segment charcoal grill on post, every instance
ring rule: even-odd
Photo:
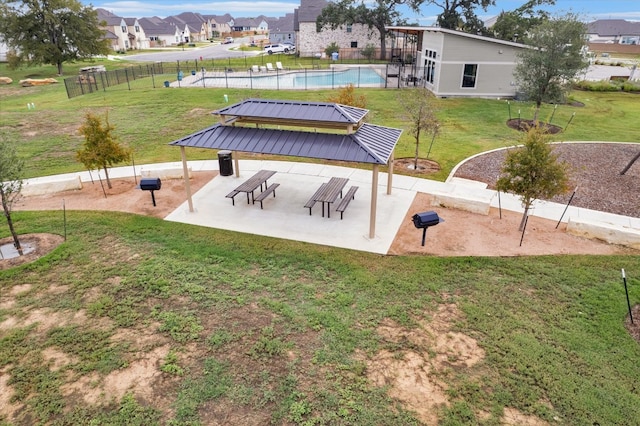
[[[435,211],[429,211],[425,212],[417,213],[412,216],[412,220],[416,228],[423,229],[422,242],[422,246],[426,245],[425,244],[426,232],[428,227],[434,226],[441,222],[444,222],[444,219],[440,218]]]
[[[142,190],[150,191],[151,193],[153,205],[155,208],[156,204],[154,193],[155,190],[161,190],[161,178],[142,178],[140,182],[139,188]]]

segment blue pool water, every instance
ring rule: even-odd
[[[323,71],[299,75],[295,75],[294,80],[294,85],[298,87],[305,85],[311,87],[324,87],[343,86],[349,84],[359,85],[364,84],[384,84],[384,79],[371,68],[357,68],[341,71]]]
[[[312,70],[269,72],[229,73],[225,75],[205,76],[204,81],[200,78],[190,84],[194,86],[218,87],[263,89],[279,89],[283,90],[292,89],[318,89],[342,87],[349,84],[359,87],[384,87],[385,80],[374,69],[366,67],[359,67],[350,69],[334,70]]]

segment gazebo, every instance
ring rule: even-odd
[[[369,238],[375,238],[376,207],[379,170],[380,165],[388,165],[387,194],[391,194],[393,170],[393,151],[402,133],[400,129],[379,126],[363,122],[369,110],[333,103],[256,99],[248,99],[212,113],[220,117],[218,123],[168,144],[180,147],[188,202],[190,212],[194,211],[187,164],[186,147],[202,148],[277,155],[371,164],[372,168]],[[240,173],[238,156],[233,154],[236,177]],[[282,130],[281,126],[304,128],[308,130]],[[326,130],[320,133],[317,129]]]

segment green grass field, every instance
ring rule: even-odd
[[[518,410],[520,422],[533,418],[555,425],[637,425],[640,418],[640,346],[623,327],[627,309],[620,269],[626,269],[632,305],[640,303],[640,270],[637,256],[551,256],[504,258],[438,258],[418,256],[383,256],[161,221],[153,218],[110,212],[67,212],[67,241],[49,255],[29,265],[0,272],[0,425],[153,424],[399,425],[426,424],[459,425],[503,425],[505,410]],[[67,100],[63,87],[19,88],[14,85],[0,87],[2,137],[15,141],[27,162],[27,177],[81,170],[73,155],[82,142],[76,131],[86,111],[107,112],[121,139],[135,149],[137,163],[179,160],[179,152],[166,143],[215,122],[209,112],[224,105],[223,93],[233,102],[249,97],[324,100],[330,92],[248,92],[205,89],[109,91]],[[436,178],[443,180],[454,165],[471,154],[515,143],[517,134],[505,127],[509,107],[505,101],[438,99],[443,129],[431,153],[443,168]],[[577,92],[572,97],[585,107],[558,106],[553,123],[564,124],[576,113],[568,129],[556,140],[611,140],[636,142],[640,129],[638,95]],[[397,90],[365,90],[373,123],[406,128]],[[19,233],[65,233],[62,212],[14,212]],[[395,157],[413,156],[414,142],[404,134]],[[512,115],[532,116],[531,105],[511,102]],[[45,68],[25,70],[23,75],[51,76]],[[213,152],[191,153],[190,158],[214,158]],[[411,389],[425,389],[414,404]],[[553,109],[545,105],[542,117],[550,117]],[[35,111],[26,109],[28,101],[36,104]],[[9,234],[3,225],[0,238]]]

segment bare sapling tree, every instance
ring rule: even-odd
[[[548,143],[548,139],[542,126],[532,126],[521,138],[522,145],[510,150],[507,154],[499,177],[496,184],[497,191],[510,192],[519,196],[524,208],[524,213],[518,230],[523,231],[530,208],[536,199],[548,199],[567,192],[569,187],[568,165],[564,162],[560,162]]]
[[[19,196],[21,191],[23,182],[21,177],[24,161],[18,157],[15,147],[4,138],[4,135],[0,134],[0,196],[5,217],[14,242],[14,246],[20,255],[24,254],[16,231],[13,222],[11,215],[13,205]]]
[[[112,188],[108,172],[108,168],[116,164],[129,160],[131,156],[131,150],[118,142],[116,137],[113,133],[114,127],[108,123],[108,114],[103,124],[101,118],[91,113],[87,113],[85,123],[80,127],[79,131],[86,138],[82,148],[76,154],[77,159],[89,170],[96,168],[104,170],[108,188]]]
[[[427,88],[403,89],[400,95],[401,100],[400,102],[403,106],[407,114],[410,124],[409,133],[414,137],[415,143],[414,170],[418,170],[418,163],[420,156],[420,139],[423,134],[432,135],[432,142],[440,132],[440,124],[436,115],[437,110],[435,106],[435,97]]]

